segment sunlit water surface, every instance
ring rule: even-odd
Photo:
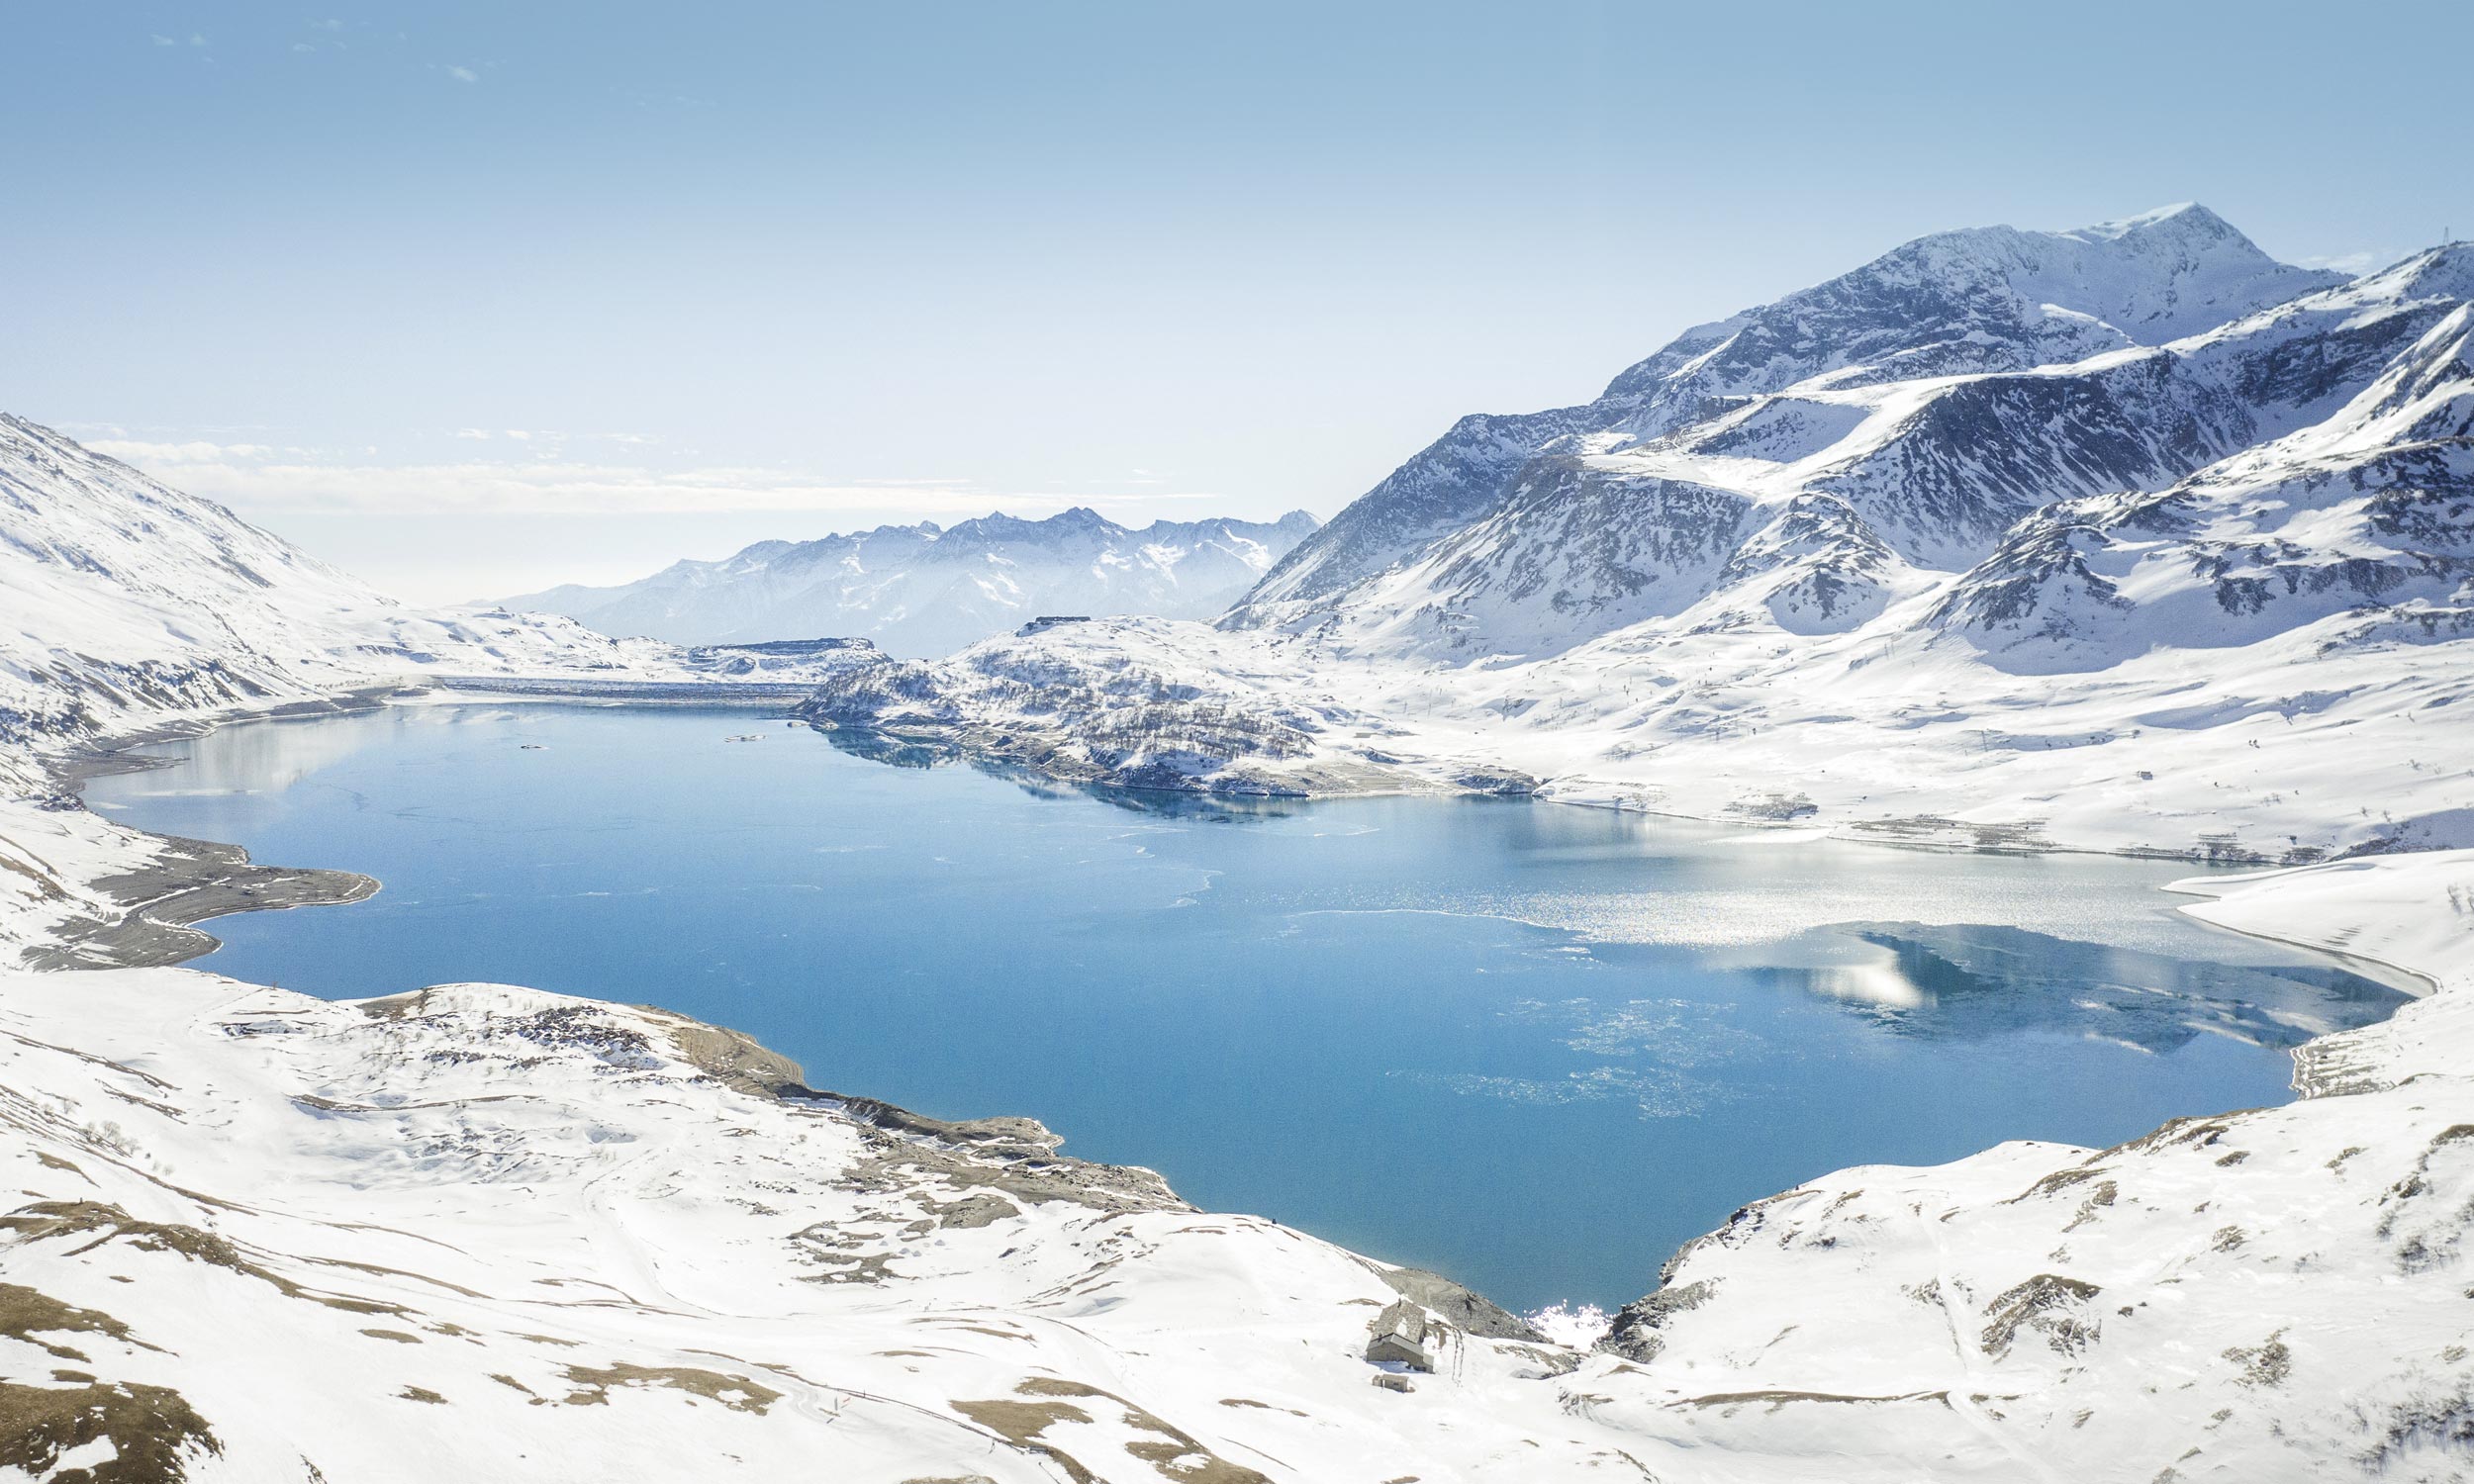
[[[938,1116],[1037,1115],[1086,1158],[1155,1166],[1198,1205],[1262,1213],[1383,1257],[1441,1269],[1516,1308],[1637,1298],[1674,1248],[1748,1201],[1847,1163],[1945,1161],[2008,1138],[2116,1143],[2174,1115],[2284,1101],[2294,1043],[2390,1014],[2397,992],[2301,955],[2195,925],[2158,886],[2192,868],[2088,857],[2007,858],[1895,851],[1515,801],[1401,797],[1258,807],[1108,798],[953,768],[887,767],[814,732],[732,712],[529,705],[433,707],[238,726],[159,750],[173,766],[95,781],[87,798],[128,823],[245,845],[263,862],[359,870],[385,882],[365,904],[220,919],[225,948],[200,967],[328,996],[372,996],[442,980],[493,979],[668,1008],[744,1030],[804,1065],[811,1085],[875,1095]]]

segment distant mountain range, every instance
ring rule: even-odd
[[[1825,818],[1856,827],[2263,856],[2474,838],[2474,791],[2430,769],[2443,730],[2474,747],[2446,706],[2474,693],[2474,244],[2445,244],[2359,279],[2279,264],[2204,207],[2182,206],[2067,232],[1984,228],[1928,235],[1828,283],[1686,332],[1576,408],[1465,418],[1287,554],[1217,625],[1084,624],[982,646],[940,667],[878,662],[840,673],[812,709],[839,724],[944,727],[973,746],[1099,780],[1190,788],[1283,792],[1471,781],[1685,812]],[[2281,717],[2273,753],[2254,723]]]
[[[1079,507],[1038,521],[994,514],[943,528],[931,522],[888,526],[802,542],[765,541],[718,561],[682,561],[637,582],[612,587],[566,586],[505,600],[511,608],[565,614],[613,636],[644,635],[690,644],[829,636],[865,636],[892,654],[937,657],[1043,615],[1150,614],[1188,618],[1216,617],[1319,525],[1302,510],[1271,523],[1216,519],[1126,527]]]

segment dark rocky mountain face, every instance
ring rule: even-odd
[[[1977,647],[2004,668],[2040,672],[2099,669],[2158,644],[2210,648],[2251,643],[2338,613],[2360,610],[2368,627],[2393,637],[2436,639],[2474,631],[2474,303],[2441,319],[2331,420],[2256,447],[2153,495],[2122,494],[2057,502],[2016,524],[1989,557],[1954,583],[1931,607],[1929,623]]]

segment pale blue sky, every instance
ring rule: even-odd
[[[433,601],[638,574],[673,557],[891,520],[1092,504],[1118,518],[1337,509],[1462,414],[1580,401],[1679,328],[1827,277],[1927,230],[1986,223],[2061,228],[2196,198],[2289,260],[2374,262],[2474,226],[2461,70],[2474,35],[2467,5],[1477,5],[301,3],[13,4],[0,22],[1,277],[13,290],[0,406],[110,445],[409,597]]]

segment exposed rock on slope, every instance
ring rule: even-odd
[[[1930,620],[1976,637],[1996,652],[1996,663],[2039,671],[2099,669],[2147,650],[2165,636],[2182,648],[2233,648],[2339,614],[2355,613],[2393,633],[2447,638],[2474,634],[2474,304],[2458,307],[2327,421],[2220,463],[2158,494],[2102,496],[2061,502],[2014,527],[1995,554],[1939,598]]]
[[[1390,766],[1377,750],[1325,757],[1319,742],[1333,732],[1371,738],[1373,723],[1325,696],[1313,698],[1277,686],[1258,686],[1226,667],[1206,665],[1188,673],[1149,665],[1140,646],[1113,641],[1158,632],[1157,620],[1119,620],[1048,630],[1060,638],[1046,643],[1039,635],[975,648],[947,665],[901,660],[853,666],[801,704],[797,714],[820,726],[852,725],[891,738],[1037,771],[1072,781],[1179,790],[1208,777],[1212,791],[1231,794],[1295,794],[1419,786],[1416,774]]]

